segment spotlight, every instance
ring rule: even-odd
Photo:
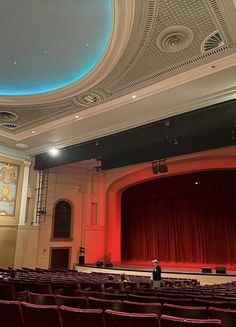
[[[152,170],[153,174],[158,174],[158,166],[157,162],[152,162]]]
[[[102,160],[100,157],[96,159],[97,161],[97,166],[94,167],[98,173],[99,172],[102,171],[102,165],[101,167],[102,162],[100,161]]]
[[[50,149],[49,150],[49,154],[54,157],[58,155],[59,153],[59,149],[55,147],[54,147]]]
[[[232,140],[235,141],[236,139],[236,125],[233,125],[232,132]]]
[[[166,161],[164,160],[160,160],[159,162],[158,169],[160,173],[164,173],[168,172],[168,166],[166,165]]]
[[[166,161],[165,159],[161,159],[161,160],[153,162],[152,163],[152,170],[153,174],[164,173],[168,172],[168,165],[167,167]]]

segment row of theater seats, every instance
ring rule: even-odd
[[[96,297],[95,294],[89,296],[68,296],[48,294],[40,294],[36,293],[28,292],[27,296],[21,300],[28,301],[31,303],[38,304],[49,304],[68,305],[77,307],[86,308],[88,299],[93,299],[102,305],[103,303],[108,304],[110,303],[115,305],[112,307],[101,307],[104,309],[111,308],[117,310],[122,310],[122,303],[130,302],[148,304],[150,308],[151,305],[156,306],[156,308],[160,307],[165,304],[169,304],[181,306],[197,307],[202,306],[207,308],[212,307],[217,307],[219,308],[236,310],[236,301],[219,301],[201,300],[201,298],[196,299],[186,298],[187,299],[181,298],[141,296],[133,294],[122,294],[102,293],[98,293]]]
[[[80,310],[85,309],[89,310],[98,309],[104,311],[109,310],[130,313],[131,315],[136,314],[153,314],[160,318],[164,315],[187,320],[192,319],[200,320],[219,319],[222,323],[222,327],[232,327],[236,326],[236,310],[231,310],[229,309],[199,306],[183,306],[179,305],[155,303],[126,301],[117,300],[101,299],[89,297],[90,298],[82,297],[70,297],[58,295],[29,293],[29,301],[32,306],[38,308],[42,307],[43,308],[58,307],[65,306],[72,308]],[[0,316],[2,311],[6,310],[1,307],[2,304],[21,303],[14,301],[2,301],[0,301]],[[1,316],[0,319],[0,326],[2,326],[1,321]],[[27,304],[23,302],[24,307]]]
[[[51,282],[55,287],[57,283],[59,284],[65,282],[72,282],[83,283],[86,288],[86,283],[104,284],[111,282],[108,277],[112,277],[113,283],[118,283],[120,280],[120,274],[114,274],[91,272],[93,273],[78,272],[77,270],[63,269],[65,270],[47,269],[38,269],[40,268],[32,269],[23,268],[21,269],[17,269],[17,276],[16,281],[28,283],[30,288],[31,287],[30,283],[37,282]],[[188,286],[197,285],[198,281],[194,279],[163,278],[163,286],[182,286],[186,285]],[[150,287],[150,277],[133,275],[128,275],[128,279],[130,280],[131,286]],[[0,274],[3,278],[5,277],[9,277],[11,270],[7,269],[0,268]]]
[[[9,327],[77,327],[145,327],[179,327],[183,326],[190,327],[198,326],[205,327],[215,327],[224,326],[220,319],[187,319],[163,315],[159,317],[155,314],[151,313],[149,314],[120,312],[111,310],[91,309],[84,309],[72,308],[64,306],[59,307],[52,305],[39,305],[13,301],[0,301],[0,326]]]
[[[154,290],[134,289],[132,293],[126,293],[126,291],[113,293],[111,292],[99,292],[87,290],[75,289],[73,288],[72,294],[61,292],[51,293],[53,292],[45,292],[48,294],[44,294],[45,288],[48,284],[43,284],[43,288],[36,288],[37,292],[29,292],[27,291],[17,292],[14,284],[8,283],[0,284],[0,299],[5,300],[15,300],[28,301],[28,293],[32,299],[32,295],[36,293],[44,300],[40,304],[55,304],[55,294],[68,295],[80,297],[94,297],[103,299],[118,300],[125,300],[137,302],[161,303],[162,304],[167,303],[172,304],[192,306],[218,307],[225,308],[236,309],[236,297],[235,290],[231,288],[230,291],[223,291],[222,287],[219,292],[214,289],[207,289],[201,288],[201,292],[198,292],[194,289],[188,289],[178,288],[178,290],[174,289],[164,289]],[[37,301],[32,303],[38,303]]]

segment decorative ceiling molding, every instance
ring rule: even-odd
[[[84,121],[91,117],[126,106],[133,103],[160,94],[166,91],[171,90],[182,85],[187,85],[191,82],[198,79],[213,75],[226,69],[229,68],[235,67],[236,59],[236,54],[218,60],[209,65],[209,64],[196,68],[147,87],[139,90],[136,93],[136,99],[132,99],[131,93],[107,102],[103,102],[95,106],[89,108],[83,111],[79,112],[79,122]],[[106,130],[89,130],[87,135],[79,135],[59,144],[64,147],[77,143],[83,142],[97,137],[107,135],[112,133],[112,131],[118,132],[132,127],[139,126],[143,124],[158,120],[181,113],[190,111],[205,106],[213,104],[215,102],[222,102],[236,97],[236,87],[222,89],[218,92],[210,93],[202,97],[199,93],[198,97],[190,102],[183,102],[180,104],[177,103],[163,113],[163,111],[155,110],[152,115],[143,113],[141,120],[139,117],[137,125],[136,123],[124,120],[122,126],[117,124],[107,126]],[[54,120],[41,125],[37,130],[37,136],[51,130],[75,123],[75,114],[70,115]],[[15,131],[13,136],[12,132],[0,131],[1,135],[9,138],[18,142],[35,137],[32,133],[31,129],[23,132],[19,132]],[[39,149],[35,149],[33,154],[42,152],[44,145]]]

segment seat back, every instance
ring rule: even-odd
[[[78,288],[78,283],[74,282],[66,282],[65,285],[65,290],[64,294],[68,296],[74,296],[75,294],[75,290],[79,289]]]
[[[159,302],[163,304],[165,303],[168,304],[172,304],[186,306],[191,306],[193,301],[192,300],[191,298],[181,298],[165,297],[159,297]]]
[[[45,282],[42,282],[38,283],[34,283],[32,287],[32,291],[33,293],[48,294],[52,294],[53,292],[52,293],[52,288],[51,283]]]
[[[208,311],[209,311],[209,317],[212,318],[220,319],[222,322],[222,326],[227,327],[235,327],[236,325],[236,310],[227,309],[217,308],[210,307]]]
[[[40,305],[21,302],[21,307],[23,318],[24,323],[24,327],[56,327],[61,327],[61,325],[59,311],[58,307],[54,305]]]
[[[79,326],[82,327],[104,327],[104,323],[103,310],[99,309],[85,309],[73,308],[65,306],[61,306],[59,309],[62,323],[63,327]]]
[[[162,315],[160,319],[161,327],[200,327],[198,326],[205,327],[217,327],[222,326],[221,321],[217,319],[189,319],[177,317],[172,316]]]
[[[206,307],[188,306],[182,306],[170,304],[164,304],[163,307],[163,314],[172,316],[185,318],[200,319],[207,319],[208,317],[208,312]]]
[[[156,296],[142,296],[131,294],[129,294],[128,297],[128,301],[140,302],[157,303],[158,301],[158,297]]]
[[[50,305],[55,305],[56,303],[55,299],[55,295],[51,294],[41,294],[29,292],[28,295],[29,303],[35,304]]]
[[[100,292],[100,298],[104,299],[117,300],[127,300],[127,294],[122,294],[112,293]]]
[[[90,283],[90,290],[93,291],[100,292],[104,291],[104,285],[101,283]]]
[[[90,297],[99,298],[100,296],[100,292],[93,291],[83,290],[75,290],[75,296]]]
[[[68,296],[57,295],[55,299],[55,301],[58,306],[62,306],[62,305],[70,307],[78,308],[82,308],[84,309],[88,308],[88,301],[86,297],[82,297]]]
[[[17,300],[17,297],[15,287],[13,284],[4,283],[0,283],[0,300]]]
[[[211,307],[228,308],[228,302],[226,301],[213,301],[207,300],[193,299],[193,304],[199,306],[205,306],[208,307],[206,308]]]
[[[158,315],[159,317],[162,313],[162,307],[160,303],[145,303],[129,301],[123,301],[123,309],[125,312],[136,313],[154,313]]]
[[[89,297],[88,300],[88,304],[89,308],[100,309],[104,310],[109,309],[117,311],[122,311],[123,309],[123,305],[122,301],[118,300],[100,299]]]
[[[145,313],[132,313],[132,314],[124,312],[120,312],[109,310],[104,311],[105,325],[107,327],[122,327],[126,326],[133,327],[158,327],[158,316],[155,314],[149,313],[151,314]]]
[[[9,327],[23,327],[23,321],[20,304],[18,301],[8,301],[0,300],[0,326]]]

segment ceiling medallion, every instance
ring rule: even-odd
[[[85,95],[81,97],[81,99],[84,103],[89,104],[93,104],[99,101],[99,97],[95,95],[89,94],[87,95]]]
[[[15,113],[7,111],[0,111],[0,123],[6,122],[10,122],[14,121],[18,119],[18,117]]]
[[[157,47],[162,51],[164,52],[171,53],[175,53],[185,49],[188,45],[190,45],[193,39],[193,35],[192,31],[188,28],[184,26],[174,25],[176,26],[172,26],[168,27],[161,32],[158,36],[156,42]]]
[[[89,106],[98,104],[102,99],[103,101],[103,97],[96,93],[88,93],[90,94],[85,94],[81,96],[75,96],[73,99],[73,101],[76,105]]]

